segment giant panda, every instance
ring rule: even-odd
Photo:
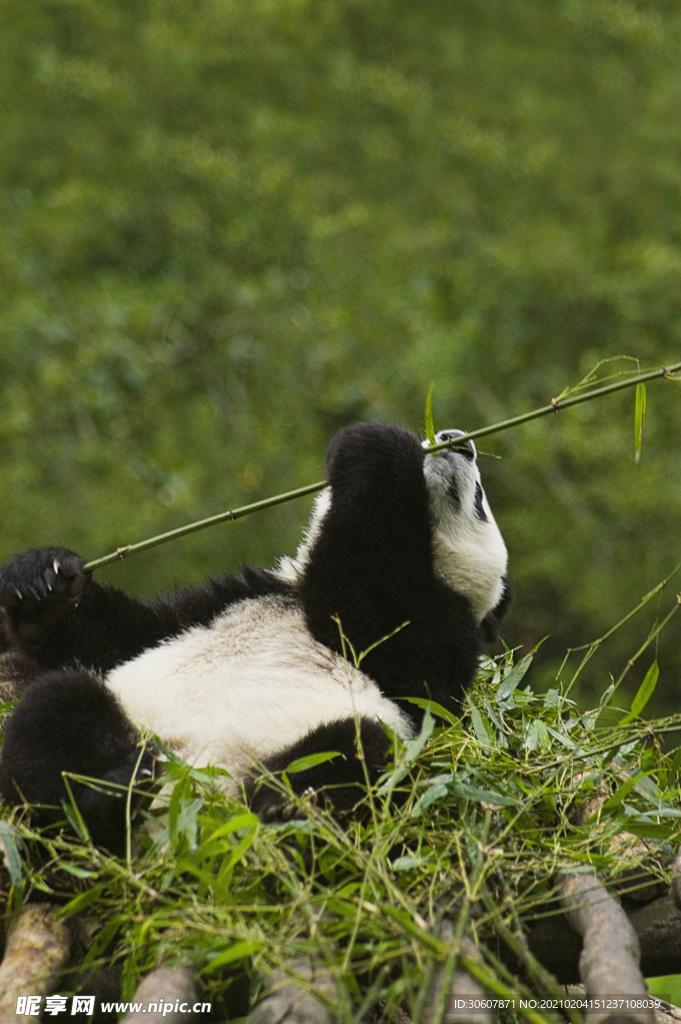
[[[63,820],[64,772],[102,780],[110,788],[71,781],[71,790],[95,843],[120,852],[126,828],[125,789],[134,777],[136,787],[155,774],[154,734],[189,764],[227,768],[231,787],[243,784],[254,810],[267,821],[283,813],[281,790],[254,782],[263,767],[276,774],[296,759],[316,753],[337,752],[333,758],[289,777],[295,793],[319,793],[341,814],[358,802],[366,772],[376,779],[392,746],[387,729],[406,742],[419,727],[422,711],[404,698],[427,697],[455,711],[476,670],[484,639],[492,639],[511,595],[506,580],[507,551],[483,491],[473,442],[431,455],[412,433],[398,426],[370,421],[345,427],[331,441],[326,460],[328,486],[314,502],[310,524],[294,557],[285,557],[271,570],[242,566],[240,578],[224,575],[145,603],[90,578],[80,557],[64,548],[32,548],[12,558],[0,571],[0,605],[8,647],[3,673],[21,697],[6,726],[0,773],[0,790],[6,802],[34,804],[41,825]],[[455,440],[462,431],[442,431],[437,441]],[[365,761],[358,758],[358,733]]]

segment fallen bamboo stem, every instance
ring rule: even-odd
[[[620,1001],[634,1001],[647,997],[647,988],[639,967],[640,953],[637,936],[619,903],[590,872],[563,875],[560,885],[560,896],[569,924],[583,938],[579,964],[580,973],[588,999],[605,1003],[606,1008],[587,1011],[587,1020],[592,1024],[604,1024],[615,1021],[619,1024],[655,1024],[654,1009],[609,1008],[608,1004],[614,1006]]]
[[[305,495],[312,494],[326,487],[326,480],[315,483],[243,506],[238,507],[186,525],[142,541],[120,547],[110,554],[86,563],[83,570],[90,572],[148,549],[219,523],[238,519],[259,510],[275,506]],[[489,426],[460,435],[453,440],[429,446],[427,450],[433,453],[445,448],[454,448],[469,440],[497,433],[584,402],[660,377],[670,378],[681,369],[681,362],[668,367],[661,367],[599,388],[595,388],[561,399],[553,400],[550,404]]]

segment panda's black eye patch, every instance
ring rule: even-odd
[[[483,492],[480,483],[476,483],[475,498],[474,502],[476,514],[481,521],[487,522],[488,518],[484,510],[483,503]]]

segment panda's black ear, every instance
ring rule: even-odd
[[[504,577],[502,594],[500,599],[496,606],[483,618],[480,624],[480,628],[484,641],[488,643],[494,643],[498,638],[498,632],[499,624],[506,613],[513,599],[513,593],[511,585]]]

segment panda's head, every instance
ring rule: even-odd
[[[498,605],[504,590],[507,561],[506,547],[483,490],[477,462],[477,451],[471,439],[457,447],[426,455],[423,465],[432,519],[432,539],[434,570],[447,585],[468,598],[479,622]],[[436,435],[436,443],[454,441],[464,433],[459,430],[443,430]],[[428,448],[430,443],[424,440],[423,447]]]

